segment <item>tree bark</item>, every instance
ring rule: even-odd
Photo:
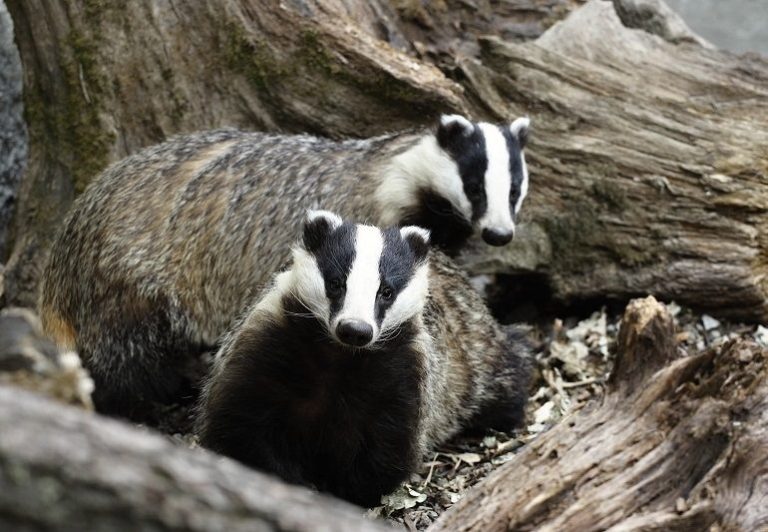
[[[389,529],[362,517],[362,511],[344,502],[289,485],[202,450],[184,448],[159,435],[71,407],[65,406],[12,387],[0,385],[0,530],[149,530],[338,531],[383,531]]]
[[[503,250],[479,245],[465,254],[464,263],[472,273],[538,275],[556,300],[625,299],[649,293],[732,318],[758,321],[768,319],[766,261],[768,254],[768,159],[768,62],[753,56],[738,57],[688,43],[676,45],[644,31],[625,28],[610,2],[592,0],[535,41],[517,45],[509,41],[533,35],[577,4],[578,0],[478,2],[477,16],[462,27],[455,18],[469,8],[467,2],[412,3],[381,0],[364,5],[344,0],[267,2],[239,0],[186,2],[133,0],[124,8],[83,0],[8,0],[25,69],[26,111],[30,134],[30,157],[14,225],[14,246],[6,274],[6,300],[30,306],[35,300],[36,283],[51,236],[77,192],[107,163],[177,132],[229,125],[279,131],[306,131],[338,137],[367,136],[389,130],[430,124],[439,112],[462,111],[482,119],[507,120],[517,114],[531,114],[535,130],[528,156],[533,181],[518,240]],[[475,38],[485,30],[507,38]]]
[[[768,319],[768,156],[768,62],[755,56],[738,57],[691,44],[674,45],[644,31],[625,29],[610,3],[593,0],[532,43],[517,45],[484,38],[481,59],[461,62],[468,96],[500,118],[529,108],[533,119],[534,137],[528,158],[532,176],[530,200],[522,212],[527,223],[518,242],[504,249],[476,248],[466,255],[465,266],[476,272],[497,273],[536,272],[542,274],[557,300],[626,298],[649,293],[727,317],[760,321]]]
[[[734,341],[719,349],[692,355],[681,353],[676,345],[674,323],[666,308],[651,297],[631,302],[625,313],[617,343],[618,356],[603,398],[598,398],[531,442],[522,452],[482,481],[436,522],[431,531],[499,530],[622,530],[706,530],[717,524],[716,530],[761,530],[768,526],[768,351],[750,342]]]

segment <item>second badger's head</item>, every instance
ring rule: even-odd
[[[428,250],[429,232],[417,226],[382,228],[346,222],[336,215],[327,211],[311,211],[305,220],[301,244],[294,249],[290,279],[292,295],[318,319],[323,323],[332,337],[340,343],[360,348],[372,346],[396,332],[400,326],[422,311],[428,294]]]
[[[514,238],[516,221],[528,192],[529,180],[524,151],[529,138],[530,120],[524,116],[506,124],[493,124],[485,122],[473,122],[460,115],[443,115],[433,133],[424,136],[414,145],[393,158],[385,179],[377,190],[377,199],[381,206],[382,218],[388,222],[423,226],[432,230],[432,243],[448,250],[458,248],[474,233],[479,234],[488,245],[503,246]]]

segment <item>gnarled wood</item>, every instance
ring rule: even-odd
[[[479,484],[433,526],[433,531],[486,530],[700,530],[716,524],[725,530],[759,530],[768,525],[768,417],[765,412],[768,399],[768,352],[749,342],[732,342],[722,348],[690,356],[675,349],[673,320],[665,308],[651,297],[631,302],[624,316],[618,343],[618,358],[605,394],[533,441],[522,452]]]
[[[199,449],[191,450],[178,445],[159,435],[71,407],[67,407],[16,388],[0,385],[0,530],[149,530],[338,531],[383,531],[388,529],[361,516],[362,510],[337,500],[286,484]]]
[[[624,28],[610,3],[594,0],[548,31],[534,43],[516,46],[493,38],[483,40],[482,61],[469,60],[462,62],[470,94],[502,116],[524,108],[506,102],[525,103],[532,113],[535,129],[529,159],[532,175],[532,194],[522,217],[530,222],[519,242],[505,250],[475,250],[467,255],[466,265],[476,271],[497,272],[541,271],[558,299],[625,298],[648,293],[740,319],[764,320],[768,315],[767,297],[768,235],[768,62],[754,57],[741,58],[689,44],[673,45],[654,35]]]

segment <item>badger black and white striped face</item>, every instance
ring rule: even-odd
[[[528,138],[530,122],[528,118],[518,118],[510,125],[496,125],[484,122],[474,123],[459,115],[443,115],[436,134],[438,147],[454,162],[439,178],[452,185],[444,188],[449,195],[449,199],[468,217],[480,232],[485,242],[495,246],[505,245],[512,240],[515,230],[515,220],[520,211],[528,190],[528,173],[524,155],[524,149]]]
[[[313,314],[325,324],[331,336],[341,343],[356,347],[368,347],[396,332],[400,326],[422,311],[428,292],[428,266],[427,259],[429,232],[419,227],[389,228],[385,229],[342,221],[337,215],[326,211],[311,211],[305,223],[302,246],[294,251],[293,280],[293,293]]]

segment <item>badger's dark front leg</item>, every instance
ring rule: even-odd
[[[488,388],[488,397],[482,401],[480,409],[471,421],[469,431],[481,431],[492,429],[504,432],[508,432],[523,425],[525,418],[525,407],[529,393],[531,366],[531,346],[524,330],[514,326],[507,329],[507,344],[501,348],[494,370],[494,380]]]

